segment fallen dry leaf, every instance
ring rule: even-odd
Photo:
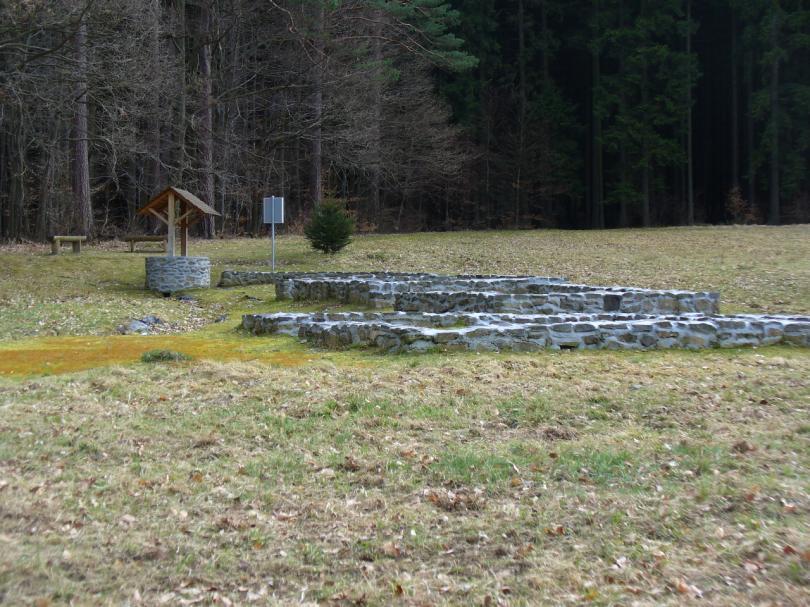
[[[750,443],[743,440],[736,443],[732,446],[732,450],[737,453],[743,454],[752,452],[756,450],[756,447]]]
[[[693,598],[702,598],[703,594],[701,590],[694,585],[688,583],[683,579],[679,579],[674,584],[676,589],[678,593],[682,594],[687,595]]]
[[[382,552],[387,556],[394,558],[399,558],[404,553],[400,545],[392,541],[388,541],[382,544]]]

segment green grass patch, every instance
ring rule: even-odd
[[[141,362],[148,363],[183,362],[192,360],[191,356],[187,354],[170,350],[165,350],[160,349],[156,350],[151,350],[143,353],[140,358]]]

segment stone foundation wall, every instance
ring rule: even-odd
[[[479,311],[552,313],[563,311],[596,312],[605,310],[610,311],[664,313],[718,313],[720,296],[716,293],[698,293],[674,290],[660,291],[619,287],[605,287],[567,283],[561,278],[522,276],[480,276],[476,275],[444,276],[431,274],[361,273],[285,273],[224,271],[219,286],[240,286],[254,284],[274,284],[277,298],[308,301],[331,301],[368,307],[393,307],[397,310],[418,312]]]
[[[451,311],[517,313],[528,312],[543,314],[554,314],[562,312],[584,312],[588,313],[609,312],[670,314],[685,313],[695,313],[714,314],[719,312],[719,294],[672,291],[625,290],[615,288],[595,290],[583,289],[581,293],[571,289],[567,292],[557,292],[554,285],[549,292],[544,294],[519,294],[484,292],[411,292],[396,294],[394,304],[394,309],[409,312],[424,312],[439,313]]]
[[[453,276],[419,273],[414,274],[381,272],[375,273],[280,273],[249,271],[226,271],[222,273],[219,283],[219,287],[227,287],[263,284],[273,284],[277,289],[277,298],[313,301],[327,300],[368,305],[384,303],[389,306],[394,305],[394,294],[408,292],[439,291],[502,291],[516,293],[532,293],[547,292],[550,284],[564,284],[564,279],[552,277],[463,275]]]
[[[810,317],[740,315],[723,317],[694,314],[664,316],[641,314],[584,314],[565,316],[518,315],[410,314],[289,314],[245,315],[242,327],[257,335],[279,333],[293,335],[313,345],[332,349],[356,346],[374,346],[390,352],[445,350],[498,351],[502,350],[531,351],[546,349],[629,349],[733,347],[784,344],[810,347]]]
[[[218,287],[229,287],[268,284],[274,284],[278,279],[279,273],[252,271],[240,271],[224,270],[221,275]]]
[[[146,271],[146,288],[155,291],[166,294],[194,288],[206,288],[210,286],[211,263],[208,257],[158,257],[145,257]]]
[[[243,316],[243,328],[256,334],[285,333],[321,347],[373,346],[391,352],[432,350],[471,350],[608,349],[697,348],[771,345],[781,343],[810,347],[810,317],[781,315],[720,316],[718,293],[578,285],[555,278],[516,276],[443,276],[428,274],[279,274],[257,273],[224,273],[220,284],[273,283],[279,298],[314,301],[334,301],[371,307],[393,307],[396,312],[354,312],[334,314],[279,314]]]

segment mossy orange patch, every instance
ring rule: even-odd
[[[0,376],[15,377],[65,373],[112,365],[138,362],[143,353],[151,350],[162,349],[177,351],[196,359],[225,361],[232,360],[250,361],[254,360],[286,367],[302,365],[318,356],[310,351],[280,351],[276,342],[180,335],[182,336],[117,336],[95,337],[57,337],[41,338],[0,346]]]

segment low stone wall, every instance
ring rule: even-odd
[[[567,283],[561,278],[522,276],[444,276],[431,274],[361,273],[285,273],[224,271],[219,286],[258,284],[275,284],[277,298],[310,301],[331,301],[368,307],[392,307],[400,311],[437,313],[453,311],[488,312],[531,312],[538,313],[619,311],[629,313],[659,313],[664,314],[693,313],[714,314],[719,312],[719,297],[718,293],[671,290],[662,291],[621,287],[607,287]]]
[[[224,270],[221,275],[218,287],[229,287],[268,284],[275,284],[278,280],[279,274],[271,272],[249,271],[240,271]]]
[[[295,336],[314,345],[331,348],[374,346],[386,351],[465,350],[613,349],[692,348],[756,346],[783,343],[810,347],[810,317],[781,315],[719,316],[719,293],[595,286],[568,283],[558,278],[522,276],[452,276],[381,273],[357,274],[327,273],[310,274],[236,273],[224,273],[220,284],[275,284],[278,298],[315,301],[334,301],[371,307],[393,307],[396,312],[369,312],[249,315],[243,316],[243,328],[256,334],[284,333]]]
[[[640,312],[671,314],[695,312],[713,314],[719,312],[719,297],[717,293],[697,293],[673,290],[659,291],[621,287],[605,287],[567,283],[561,278],[529,276],[444,276],[433,274],[370,273],[366,274],[322,273],[315,274],[224,271],[220,280],[220,286],[259,284],[275,284],[277,298],[310,301],[333,301],[367,307],[392,307],[397,310],[416,312],[477,311],[554,313],[564,311],[592,312],[607,311]]]
[[[546,349],[628,349],[733,347],[772,345],[782,343],[808,347],[810,343],[810,317],[753,315],[709,316],[697,314],[675,315],[625,314],[582,314],[566,316],[522,315],[408,314],[372,314],[351,313],[347,314],[285,314],[247,315],[243,317],[243,328],[255,334],[281,333],[293,335],[314,345],[329,348],[344,348],[354,346],[374,346],[390,352],[445,350],[498,351],[502,350],[531,351]]]
[[[211,263],[208,257],[163,257],[154,256],[145,258],[146,270],[146,288],[160,293],[167,294],[194,288],[206,288],[210,286]]]
[[[331,301],[373,307],[392,307],[397,293],[433,291],[467,292],[474,291],[500,291],[514,293],[530,293],[547,292],[551,284],[563,284],[563,279],[554,277],[466,275],[450,276],[421,273],[280,273],[249,271],[226,271],[222,273],[219,283],[220,287],[272,284],[276,287],[277,298],[310,301]]]
[[[222,274],[218,286],[223,287],[243,286],[257,284],[273,284],[280,281],[289,280],[299,280],[308,282],[337,281],[422,282],[434,285],[459,281],[465,282],[472,281],[480,281],[480,286],[501,283],[564,283],[565,279],[558,277],[480,275],[443,275],[428,273],[370,272],[285,272],[243,271],[225,270]]]
[[[587,313],[610,312],[667,314],[688,313],[715,314],[719,312],[719,294],[675,291],[623,290],[618,288],[584,289],[580,292],[570,289],[566,292],[556,292],[558,286],[554,285],[547,294],[519,294],[488,292],[414,292],[400,293],[395,296],[394,309],[408,312],[429,312],[438,313],[454,311],[515,313],[530,312],[545,314],[554,314],[562,312],[583,312]]]

